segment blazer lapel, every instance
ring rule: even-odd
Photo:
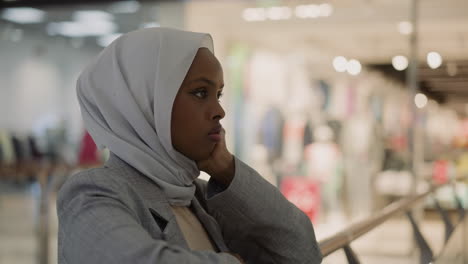
[[[228,252],[229,250],[224,241],[221,230],[216,220],[212,216],[207,213],[196,198],[192,200],[191,208],[192,207],[194,213],[197,217],[209,235],[211,239],[217,247],[220,252]]]
[[[177,244],[189,250],[189,248],[182,232],[179,227],[175,216],[167,200],[162,192],[158,191],[157,186],[149,180],[142,182],[135,182],[135,184],[139,184],[141,185],[134,188],[140,190],[140,194],[147,203],[149,205],[147,209],[148,216],[153,218],[152,228],[162,231],[162,238],[169,243]],[[220,228],[215,219],[208,214],[196,198],[193,198],[191,206],[194,213],[206,230],[215,245],[222,252],[228,251],[228,249],[224,242]],[[105,164],[106,167],[111,167],[126,168],[127,170],[131,170],[131,173],[139,175],[140,173],[111,153],[109,160]],[[141,175],[145,179],[145,175]]]
[[[161,230],[163,236],[162,238],[169,243],[176,244],[181,246],[187,249],[189,249],[188,245],[177,223],[176,218],[173,213],[167,201],[149,201],[151,205],[148,209],[152,215],[156,224]]]

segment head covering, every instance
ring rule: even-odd
[[[171,205],[189,205],[194,195],[195,189],[193,182],[200,172],[194,162],[175,150],[171,140],[171,115],[174,100],[199,48],[206,47],[213,53],[212,39],[209,34],[190,32],[166,28],[148,28],[128,33],[123,35],[102,51],[94,61],[84,69],[77,81],[77,94],[85,126],[98,146],[102,148],[106,147],[113,153],[156,183],[165,194]]]

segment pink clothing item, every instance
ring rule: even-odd
[[[98,154],[98,150],[96,145],[90,134],[86,131],[82,139],[80,149],[78,163],[79,166],[86,165],[95,164],[100,162],[100,159]]]

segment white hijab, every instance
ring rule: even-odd
[[[85,126],[98,146],[102,148],[106,147],[113,153],[152,180],[162,189],[171,205],[188,206],[194,195],[195,189],[193,182],[200,172],[194,161],[189,159],[174,149],[171,140],[171,115],[174,100],[199,48],[206,47],[213,53],[213,45],[211,36],[207,34],[183,31],[166,28],[149,28],[124,34],[102,51],[94,61],[84,69],[77,81],[77,94]]]

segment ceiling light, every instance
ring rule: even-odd
[[[88,10],[86,11],[75,11],[73,14],[73,20],[78,21],[82,21],[86,22],[91,23],[91,21],[106,21],[113,20],[113,15],[107,12],[102,11],[98,10]]]
[[[398,24],[398,30],[401,34],[406,35],[408,35],[412,33],[413,31],[413,26],[411,22],[407,21],[403,21]]]
[[[272,20],[280,20],[289,19],[291,16],[291,9],[288,7],[272,7],[267,9],[267,17]]]
[[[338,72],[345,72],[347,68],[347,64],[348,62],[346,58],[342,56],[336,56],[333,61],[333,65],[334,69]]]
[[[302,5],[296,6],[295,11],[295,15],[299,18],[315,18],[321,15],[321,10],[319,6],[317,5],[312,4],[310,5]]]
[[[26,7],[22,7],[20,8],[8,8],[4,9],[1,13],[1,17],[6,20],[16,23],[23,24],[27,24],[40,23],[44,21],[47,14],[43,11],[38,9]]]
[[[407,58],[404,56],[399,55],[392,58],[392,64],[395,69],[399,71],[402,71],[406,69],[407,68],[409,63]]]
[[[436,52],[429,52],[427,55],[427,64],[428,64],[430,68],[435,69],[441,66],[442,62],[442,58],[440,54]]]
[[[332,14],[333,10],[333,9],[332,5],[328,4],[320,4],[319,7],[319,15],[323,17],[328,17]]]
[[[361,71],[362,67],[359,61],[355,60],[356,59],[352,59],[348,61],[346,69],[349,74],[354,75],[358,75]]]
[[[421,93],[417,93],[414,100],[415,101],[415,105],[419,108],[424,108],[427,104],[428,100],[427,96]]]
[[[317,5],[311,4],[313,5],[308,5],[307,9],[307,13],[308,17],[313,18],[315,18],[319,16],[321,12],[319,6]]]
[[[307,18],[308,16],[307,10],[307,6],[305,5],[298,5],[300,6],[296,6],[295,11],[295,15],[299,18]]]
[[[243,19],[249,22],[259,21],[263,21],[266,20],[266,13],[265,9],[261,8],[248,8],[244,10],[242,14]]]
[[[69,22],[49,23],[47,26],[47,32],[51,35],[56,35],[58,34],[69,37],[76,37],[97,36],[111,34],[117,30],[117,26],[113,22],[105,21],[97,21],[87,22],[81,21],[83,22]]]

